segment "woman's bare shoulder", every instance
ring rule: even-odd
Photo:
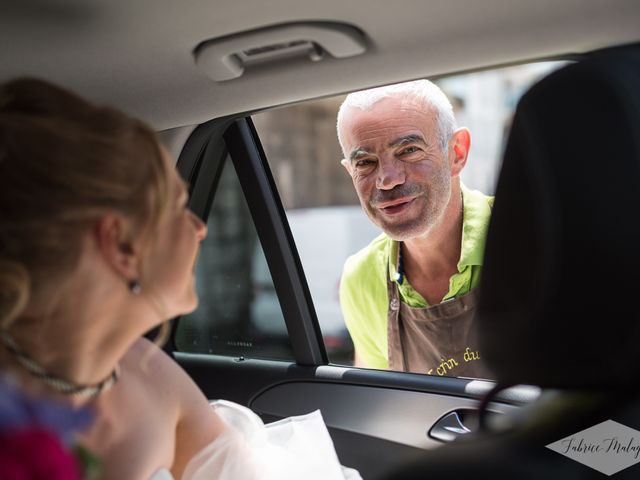
[[[123,369],[128,369],[141,376],[141,383],[145,384],[147,393],[164,399],[170,402],[172,408],[176,408],[177,418],[175,427],[176,439],[176,448],[172,472],[178,479],[188,461],[198,452],[217,438],[224,429],[224,424],[210,406],[206,397],[185,371],[168,355],[157,346],[145,338],[141,338],[134,343],[123,359]]]
[[[148,391],[153,391],[162,395],[170,395],[172,401],[178,407],[180,420],[183,424],[202,422],[211,426],[212,420],[217,430],[221,428],[217,415],[213,411],[205,395],[182,367],[172,358],[154,343],[144,338],[140,338],[132,346],[123,359],[123,374],[127,370],[139,377],[140,384],[145,384]]]
[[[121,366],[123,374],[130,374],[136,377],[138,381],[145,384],[153,389],[161,388],[166,391],[171,386],[169,390],[178,393],[175,389],[181,385],[190,384],[191,380],[184,370],[166,353],[154,343],[143,337],[136,340],[122,359]]]

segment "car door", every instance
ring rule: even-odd
[[[197,311],[174,321],[168,349],[210,399],[228,399],[249,407],[267,422],[320,409],[342,464],[357,469],[367,479],[378,478],[407,456],[428,448],[434,448],[473,427],[473,414],[480,398],[494,386],[488,381],[364,369],[334,365],[329,362],[311,297],[294,241],[259,138],[249,116],[215,120],[198,126],[185,143],[178,160],[178,170],[191,185],[191,208],[208,222],[209,236],[203,243],[197,271],[200,305]],[[490,407],[492,411],[504,413],[536,398],[538,390],[531,387],[518,387],[503,392]]]

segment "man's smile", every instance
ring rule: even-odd
[[[403,212],[410,207],[413,203],[416,197],[406,197],[404,198],[395,199],[391,201],[378,203],[378,204],[374,206],[386,215],[396,215]]]

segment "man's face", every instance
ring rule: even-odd
[[[442,219],[451,195],[451,171],[447,156],[443,153],[438,140],[436,115],[431,108],[426,108],[423,103],[413,99],[390,97],[382,100],[366,111],[355,108],[348,110],[341,126],[341,134],[345,156],[344,164],[351,176],[363,209],[374,223],[395,240],[406,240],[428,234]]]

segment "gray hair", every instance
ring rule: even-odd
[[[426,105],[433,107],[435,111],[438,130],[437,134],[441,149],[446,154],[449,141],[457,127],[451,103],[439,87],[427,80],[417,80],[359,91],[349,94],[340,107],[337,117],[337,131],[339,143],[345,152],[341,131],[342,124],[349,108],[357,108],[361,110],[369,110],[378,102],[388,97],[396,97],[405,96],[424,101]]]

